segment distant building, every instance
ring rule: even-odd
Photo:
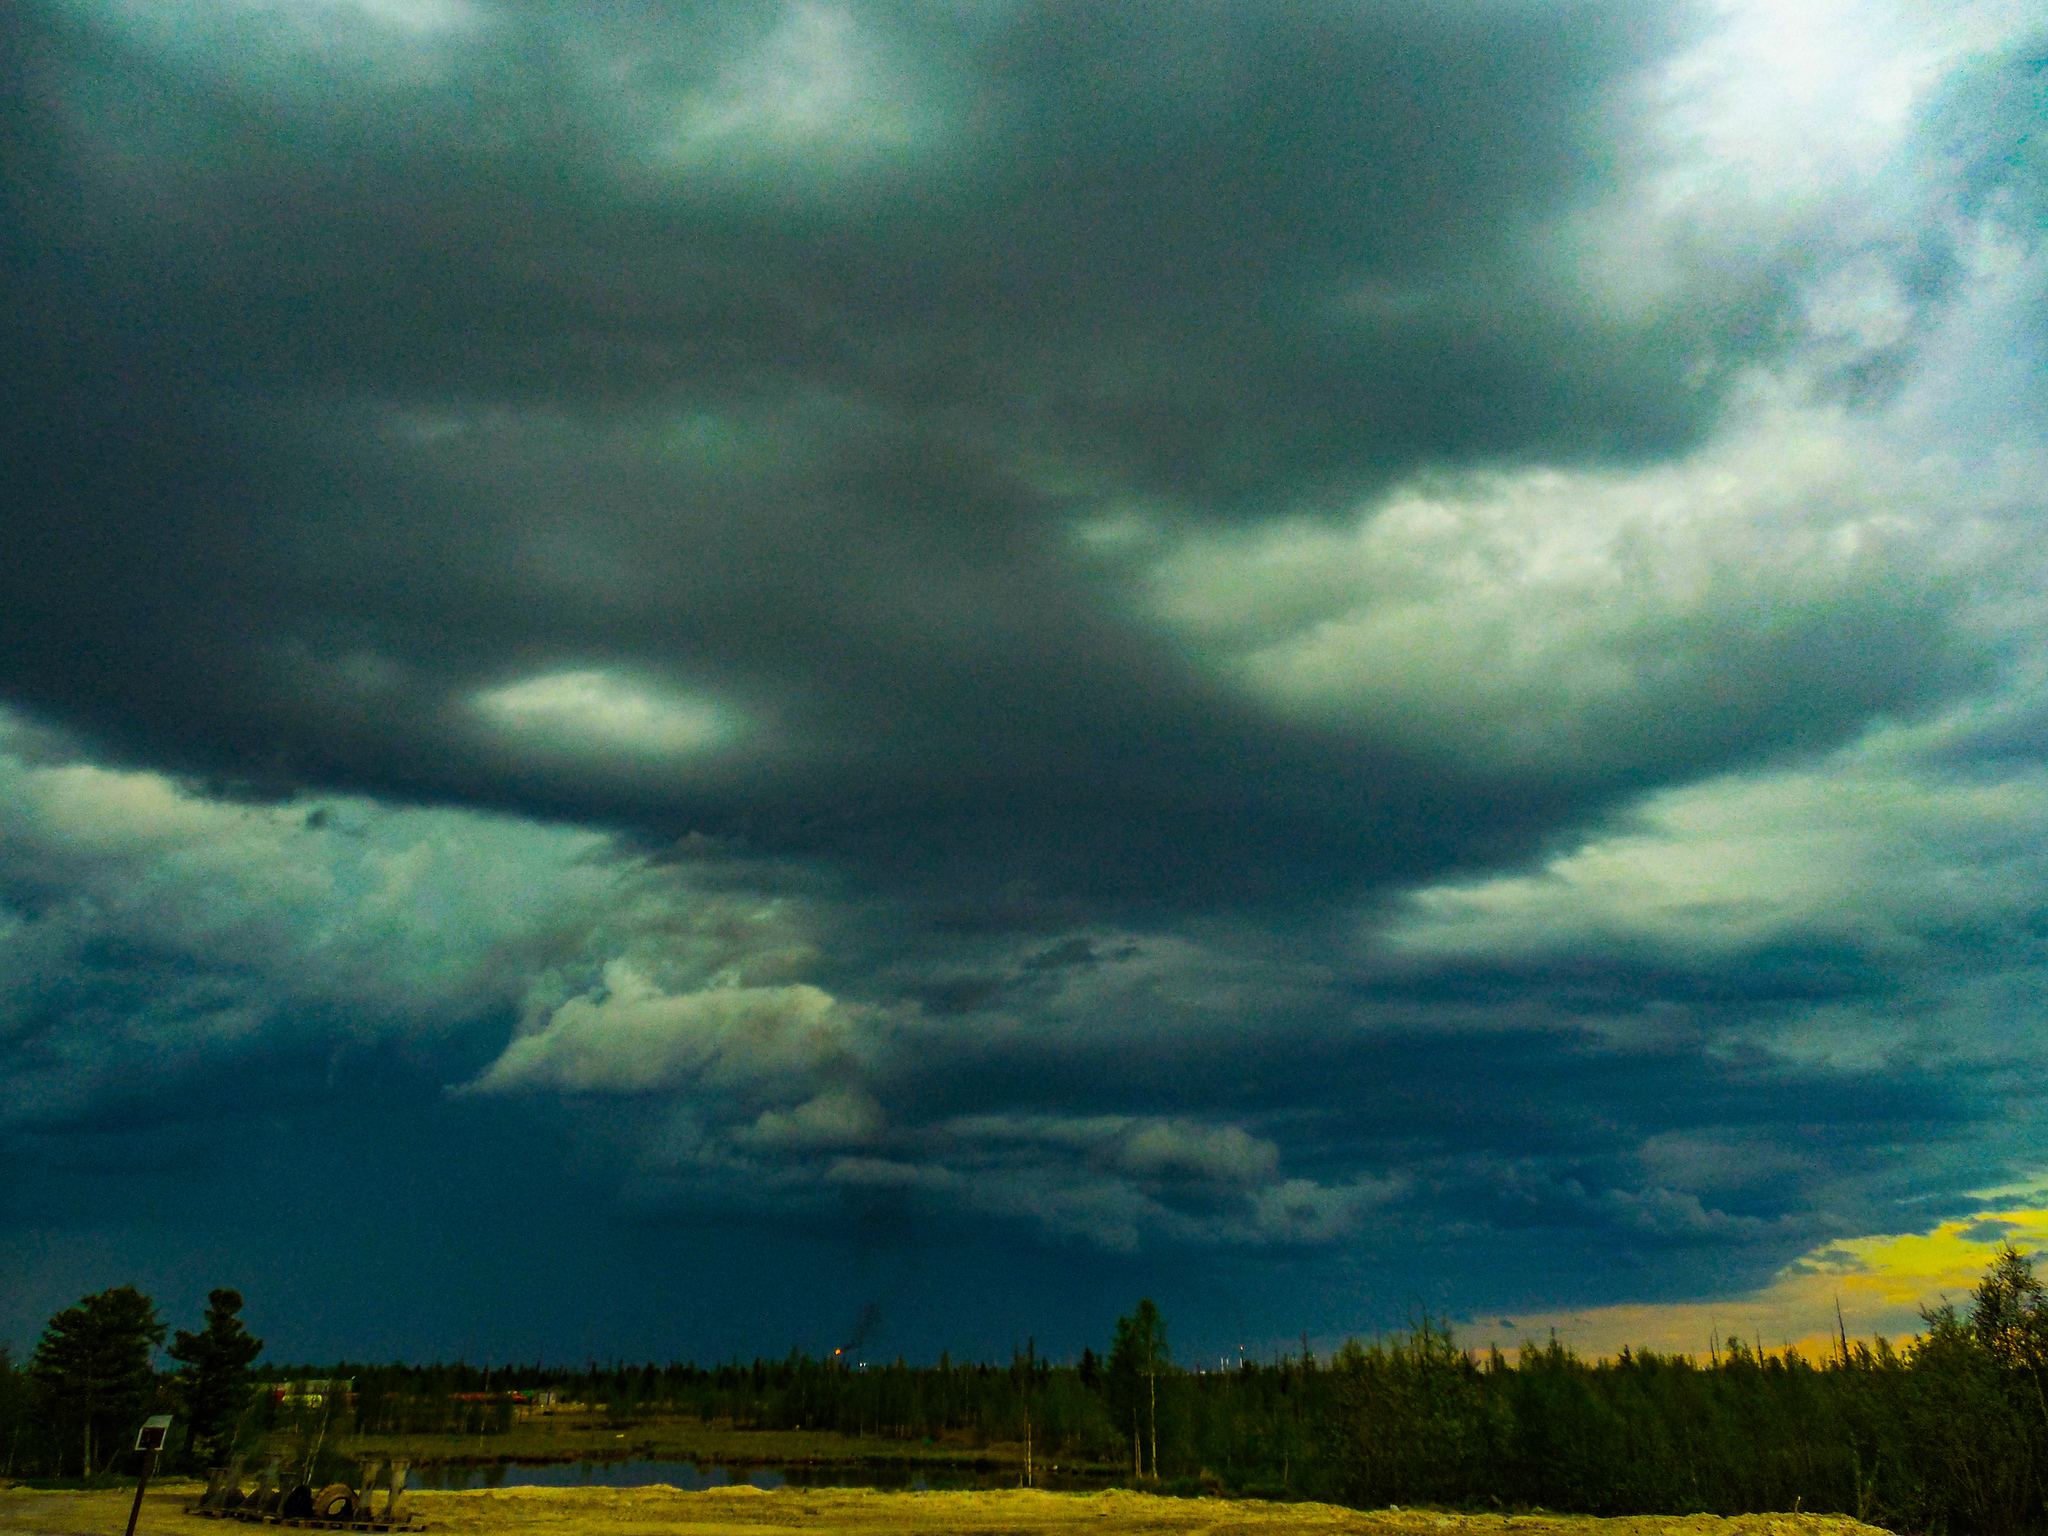
[[[291,1408],[320,1408],[332,1398],[348,1401],[353,1399],[353,1379],[332,1378],[328,1379],[311,1379],[273,1384],[272,1398],[281,1405]]]

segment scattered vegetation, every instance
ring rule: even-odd
[[[1949,1305],[1925,1311],[1926,1333],[1900,1347],[1847,1340],[1819,1361],[1730,1341],[1706,1360],[1636,1351],[1589,1363],[1556,1343],[1476,1356],[1429,1318],[1395,1339],[1209,1373],[1174,1368],[1160,1315],[1148,1300],[1118,1324],[1110,1355],[1056,1367],[1028,1347],[1007,1364],[859,1365],[804,1356],[711,1366],[590,1364],[583,1368],[357,1365],[249,1370],[261,1343],[241,1331],[238,1294],[214,1291],[202,1334],[178,1333],[176,1377],[148,1372],[148,1346],[164,1334],[147,1299],[127,1287],[88,1298],[55,1318],[26,1371],[0,1353],[0,1435],[8,1475],[93,1473],[145,1412],[174,1409],[196,1433],[174,1443],[185,1466],[260,1449],[300,1468],[374,1449],[441,1457],[659,1455],[702,1441],[718,1459],[863,1460],[1015,1455],[1028,1432],[1039,1466],[1090,1464],[1167,1492],[1223,1491],[1348,1502],[1622,1515],[1791,1511],[1848,1514],[1907,1533],[2022,1533],[2048,1528],[2048,1299],[2028,1257],[2008,1247],[1990,1265],[1965,1316]]]

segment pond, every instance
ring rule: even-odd
[[[864,1488],[888,1491],[980,1490],[1019,1486],[1019,1474],[1014,1468],[981,1470],[973,1467],[857,1464],[728,1467],[682,1461],[620,1460],[561,1463],[430,1464],[415,1466],[407,1481],[412,1488],[453,1490],[520,1487],[644,1487],[663,1483],[689,1492],[744,1483],[767,1490],[786,1486]],[[1112,1478],[1065,1473],[1055,1468],[1041,1471],[1034,1481],[1041,1488],[1088,1491],[1110,1486]]]

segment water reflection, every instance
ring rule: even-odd
[[[503,1462],[482,1466],[439,1465],[419,1468],[417,1487],[454,1490],[527,1486],[550,1487],[638,1487],[666,1484],[687,1491],[700,1491],[744,1481],[765,1489],[782,1486],[786,1480],[779,1469],[744,1469],[738,1477],[722,1466],[701,1467],[691,1462],[632,1460],[604,1461],[589,1460],[573,1463],[525,1464]]]
[[[944,1467],[933,1468],[799,1465],[736,1468],[682,1461],[622,1460],[534,1464],[503,1462],[479,1466],[432,1464],[417,1467],[411,1480],[414,1488],[455,1490],[518,1487],[596,1487],[629,1488],[665,1485],[692,1492],[744,1483],[766,1490],[787,1486],[806,1488],[846,1487],[893,1491],[985,1490],[1019,1486],[1017,1472]],[[1038,1487],[1070,1490],[1092,1490],[1109,1485],[1106,1479],[1063,1476],[1055,1472],[1038,1476]]]

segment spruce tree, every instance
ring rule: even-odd
[[[237,1416],[247,1400],[251,1375],[249,1367],[263,1348],[263,1340],[248,1333],[238,1315],[244,1303],[240,1292],[220,1287],[209,1292],[204,1331],[197,1334],[179,1329],[167,1354],[180,1363],[177,1382],[187,1419],[188,1446],[211,1464],[225,1459],[233,1439]]]
[[[51,1428],[80,1448],[82,1475],[90,1478],[95,1465],[103,1465],[155,1406],[156,1380],[151,1364],[152,1349],[163,1341],[166,1331],[150,1299],[128,1284],[90,1295],[51,1318],[28,1367]]]

